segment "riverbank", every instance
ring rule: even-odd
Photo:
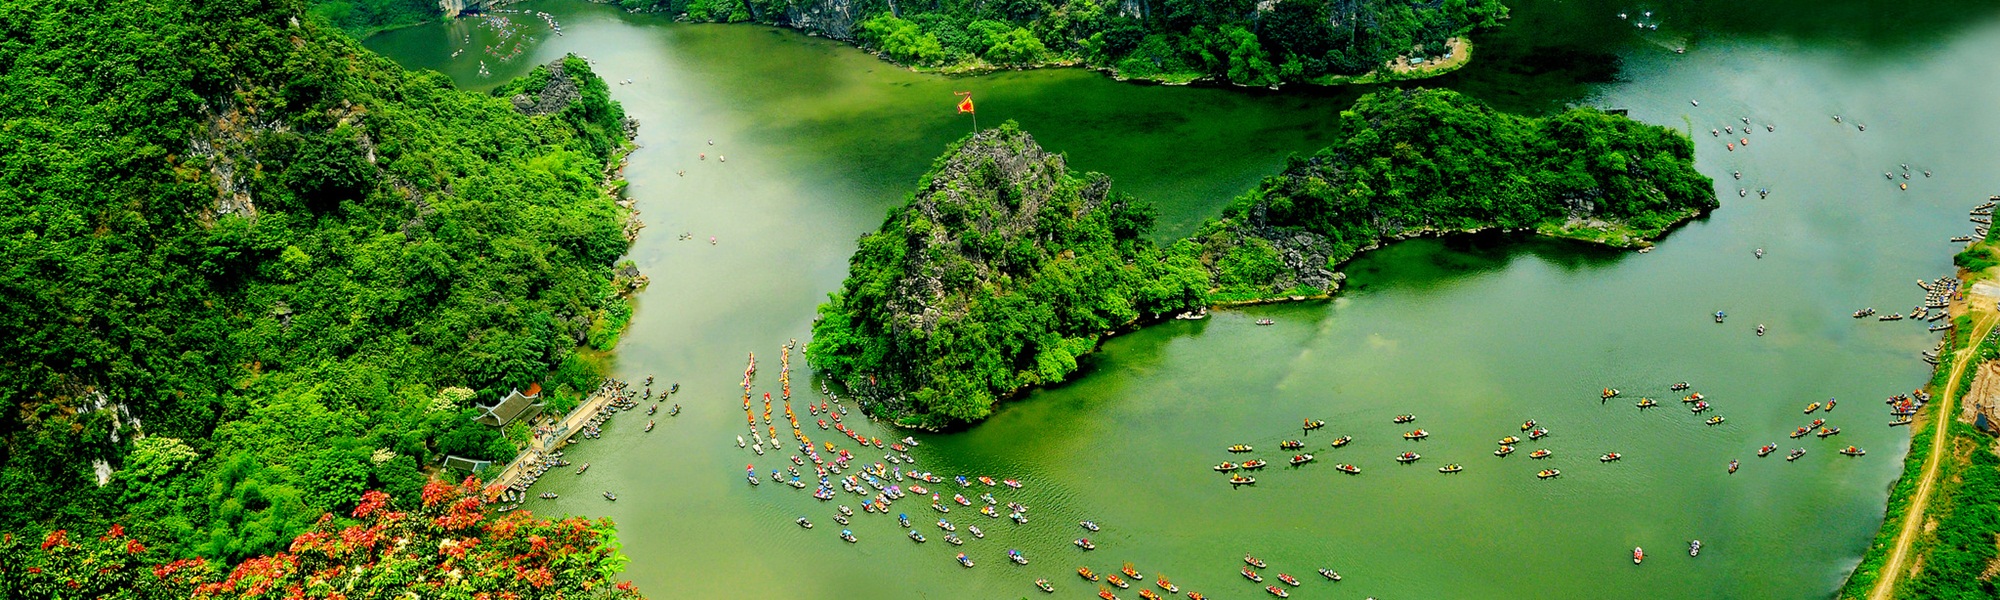
[[[1985,581],[1998,571],[1992,537],[2000,531],[2000,516],[1991,505],[1991,494],[2000,487],[2000,458],[1995,455],[1992,437],[1972,426],[1964,411],[1954,411],[1954,401],[1966,399],[1978,378],[1965,376],[1966,371],[1987,371],[2000,351],[2000,342],[1991,335],[2000,317],[1992,291],[1996,268],[1991,237],[1969,243],[1953,260],[1961,267],[1956,277],[1969,295],[1950,307],[1955,326],[1938,353],[1955,359],[1939,362],[1927,387],[1941,400],[1923,408],[1917,415],[1903,476],[1893,485],[1881,529],[1837,596],[1847,600],[1891,600],[1898,597],[1956,597],[1942,593],[1943,588],[1962,587],[1968,580]],[[1967,545],[1954,538],[1984,539],[1985,543]]]

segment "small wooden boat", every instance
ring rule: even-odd
[[[915,530],[910,530],[908,535],[914,542],[922,543],[926,541],[926,538],[919,532]]]
[[[1105,576],[1106,582],[1122,589],[1129,589],[1130,584],[1123,579],[1114,574]]]
[[[1600,457],[1601,462],[1610,462],[1619,460],[1622,458],[1622,454],[1615,452],[1611,452],[1605,454]]]
[[[1547,469],[1540,471],[1536,477],[1544,479],[1556,477],[1560,475],[1560,471],[1556,469]]]
[[[1258,319],[1255,323],[1260,326],[1266,326],[1273,325],[1274,321],[1270,319]]]
[[[803,528],[808,529],[813,528],[813,525],[809,520],[804,517],[799,517],[795,522]]]
[[[1836,427],[1831,427],[1829,428],[1821,428],[1817,433],[1817,437],[1822,438],[1822,439],[1840,433],[1840,428]]]
[[[1322,576],[1331,581],[1340,581],[1341,577],[1338,573],[1326,568],[1321,568],[1317,570]]]
[[[996,482],[990,477],[986,476],[982,476],[977,478],[978,481],[990,487],[996,485]]]
[[[1835,407],[1836,401],[1832,399],[1829,399],[1823,408],[1828,412],[1832,412]]]
[[[944,519],[940,519],[936,524],[937,527],[948,532],[957,530],[955,526]]]
[[[1302,584],[1295,578],[1287,574],[1280,573],[1277,577],[1281,581],[1287,584],[1295,587]]]
[[[1768,444],[1761,447],[1758,452],[1758,456],[1765,456],[1773,452],[1776,448],[1775,444]]]
[[[1296,466],[1304,464],[1313,460],[1314,456],[1311,454],[1302,454],[1291,457],[1290,462],[1291,465]]]
[[[1720,416],[1714,416],[1704,421],[1709,425],[1715,425],[1723,423],[1725,421],[1724,417]]]
[[[1536,429],[1529,433],[1529,440],[1536,440],[1549,435],[1549,431],[1544,428]]]
[[[1241,468],[1247,470],[1253,470],[1262,468],[1268,464],[1267,462],[1260,459],[1251,459],[1253,460],[1248,460],[1241,464]]]
[[[1156,583],[1160,588],[1169,592],[1170,593],[1179,593],[1180,591],[1177,585],[1171,583],[1164,574],[1156,576]]]
[[[1117,597],[1107,589],[1101,588],[1098,594],[1102,600],[1117,600]]]
[[[953,499],[954,501],[962,506],[970,506],[971,504],[970,500],[966,499],[962,494],[954,494]]]
[[[1094,532],[1100,531],[1100,527],[1092,521],[1089,520],[1079,521],[1079,526],[1089,531]]]
[[[1681,402],[1687,403],[1691,403],[1703,400],[1706,397],[1700,393],[1693,393],[1683,398]]]
[[[970,568],[974,566],[974,562],[963,553],[959,553],[956,557],[957,560],[963,567]]]
[[[1161,596],[1148,589],[1144,589],[1142,588],[1138,595],[1144,600],[1160,600]]]
[[[1411,431],[1403,434],[1404,439],[1411,440],[1418,440],[1426,438],[1429,436],[1428,432],[1422,429]]]
[[[1293,440],[1285,440],[1280,443],[1281,449],[1286,450],[1300,449],[1304,447],[1303,441]]]
[[[1281,598],[1287,598],[1289,595],[1286,590],[1273,586],[1266,586],[1266,591],[1275,596]]]
[[[1099,580],[1099,576],[1086,567],[1080,567],[1076,570],[1080,577],[1086,580],[1095,582]]]
[[[1732,474],[1737,471],[1740,465],[1739,461],[1733,459],[1728,466],[1728,472]]]
[[[1094,550],[1095,546],[1091,541],[1086,538],[1079,538],[1073,542],[1073,544],[1085,550]]]
[[[1409,463],[1420,459],[1422,457],[1415,453],[1405,452],[1396,457],[1396,461],[1403,463]]]
[[[1888,423],[1890,426],[1907,425],[1913,422],[1912,418],[1908,416],[1902,416]]]
[[[1256,480],[1251,477],[1239,474],[1230,476],[1229,482],[1233,485],[1245,485],[1254,484]]]
[[[1528,431],[1536,427],[1536,420],[1531,419],[1524,422],[1521,426],[1521,431]]]
[[[979,512],[984,515],[990,518],[997,518],[1000,516],[996,509],[991,505],[985,505],[987,506],[982,506]]]
[[[1792,450],[1786,459],[1789,461],[1793,461],[1805,454],[1805,450],[1802,448]]]
[[[1393,422],[1399,424],[1415,421],[1416,417],[1410,414],[1398,415],[1392,419]]]
[[[1815,428],[1819,427],[1825,423],[1825,419],[1816,419],[1807,426],[1809,428]]]
[[[1342,436],[1337,438],[1331,442],[1331,447],[1338,448],[1348,444],[1352,440],[1351,436]]]
[[[1813,402],[1808,405],[1804,410],[1804,414],[1810,414],[1817,410],[1821,407],[1821,403],[1817,402]]]
[[[1359,467],[1349,464],[1344,463],[1336,465],[1335,468],[1345,473],[1352,474],[1359,474],[1361,471]]]
[[[1602,399],[1606,399],[1617,396],[1622,392],[1616,389],[1607,387],[1602,389],[1601,396]]]
[[[1462,471],[1463,467],[1456,463],[1452,463],[1439,468],[1440,473],[1454,473]]]
[[[1509,445],[1517,443],[1522,440],[1515,436],[1508,436],[1500,439],[1498,443],[1501,445]]]
[[[1262,576],[1255,571],[1247,567],[1240,570],[1240,573],[1248,579],[1254,582],[1262,582],[1263,580]]]
[[[1680,391],[1688,389],[1692,386],[1687,382],[1683,381],[1670,385],[1670,391]]]
[[[1315,430],[1324,427],[1326,421],[1322,420],[1305,419],[1302,428],[1307,431]]]
[[[1851,456],[1860,456],[1865,455],[1866,451],[1855,446],[1849,446],[1839,451],[1840,454]]]
[[[1515,447],[1511,445],[1503,445],[1493,453],[1497,456],[1505,456],[1515,451]]]
[[[850,530],[843,529],[840,534],[840,537],[844,540],[850,543],[857,543],[857,539]]]
[[[1240,466],[1226,461],[1212,468],[1219,472],[1229,472],[1237,470]]]
[[[979,538],[983,539],[984,537],[983,531],[976,526],[972,525],[968,525],[969,532],[973,534],[975,538]]]
[[[1633,551],[1633,562],[1636,564],[1640,564],[1644,558],[1644,554],[1642,549],[1636,546]]]
[[[1244,560],[1246,564],[1256,568],[1265,568],[1266,564],[1264,561],[1246,553]]]
[[[1018,480],[1010,479],[1002,480],[1002,484],[1014,489],[1022,489],[1022,484]]]
[[[1045,579],[1037,579],[1035,582],[1035,586],[1046,593],[1054,593],[1054,587]]]
[[[1230,446],[1226,449],[1230,452],[1235,453],[1244,453],[1251,452],[1253,448],[1249,445],[1239,444]]]
[[[1545,458],[1552,455],[1552,451],[1544,448],[1531,452],[1530,457],[1538,459]]]
[[[1709,409],[1710,405],[1704,401],[1698,401],[1691,406],[1691,411],[1697,414],[1705,411]]]
[[[1194,592],[1190,591],[1192,592],[1188,592],[1187,597],[1190,600],[1206,600],[1206,597],[1198,592]]]
[[[1795,439],[1803,437],[1811,432],[1811,430],[1805,427],[1800,427],[1790,434],[1790,437]]]
[[[1133,580],[1143,580],[1143,575],[1135,569],[1134,565],[1128,562],[1123,565],[1120,571]]]

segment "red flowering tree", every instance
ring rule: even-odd
[[[434,479],[424,489],[420,506],[399,512],[383,492],[367,492],[348,520],[324,514],[313,529],[296,537],[286,552],[251,558],[229,569],[198,558],[175,560],[150,554],[144,545],[115,525],[101,537],[80,537],[59,529],[38,541],[7,536],[0,540],[0,580],[24,597],[252,599],[353,599],[410,597],[475,600],[505,600],[545,598],[640,599],[630,583],[613,583],[626,560],[619,552],[610,520],[593,521],[574,517],[555,520],[538,519],[523,511],[494,517],[483,507],[476,478],[455,486]]]

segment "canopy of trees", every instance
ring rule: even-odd
[[[458,90],[440,73],[409,73],[313,18],[302,0],[197,0],[189,2],[20,0],[0,7],[0,205],[0,336],[9,340],[0,371],[0,530],[19,533],[122,523],[172,553],[229,562],[278,551],[328,511],[345,511],[368,488],[411,499],[444,455],[508,460],[515,449],[499,432],[471,422],[475,405],[537,380],[560,395],[594,387],[593,372],[573,350],[625,318],[612,265],[625,250],[624,213],[605,190],[607,168],[622,150],[623,112],[581,59],[561,62],[575,98],[549,115],[525,116],[510,100]],[[536,95],[554,79],[544,70],[541,81],[513,85],[508,93]]]
[[[1329,293],[1338,286],[1335,268],[1358,252],[1394,238],[1431,232],[1520,229],[1623,246],[1642,245],[1674,224],[1716,207],[1711,181],[1692,169],[1693,144],[1683,133],[1584,108],[1541,119],[1499,113],[1454,91],[1388,90],[1365,96],[1343,115],[1338,141],[1310,157],[1292,157],[1285,172],[1268,178],[1191,236],[1163,248],[1145,241],[1152,222],[1145,204],[1113,192],[1102,174],[1075,175],[1011,124],[975,134],[946,151],[904,206],[892,211],[880,231],[861,237],[846,283],[820,309],[807,355],[814,367],[871,401],[870,407],[910,424],[932,426],[977,421],[990,413],[995,402],[1030,386],[1062,381],[1106,333],[1192,308],[1288,295]]]
[[[896,3],[892,0],[619,0],[626,8],[682,14],[695,21],[769,23],[859,42],[902,64],[955,70],[976,70],[1050,64],[1082,64],[1113,71],[1124,77],[1173,81],[1209,79],[1259,87],[1283,82],[1317,81],[1372,72],[1398,56],[1443,53],[1447,39],[1497,25],[1507,12],[1499,0],[1116,0],[1011,0]]]
[[[470,479],[456,486],[432,480],[404,511],[387,494],[374,490],[343,501],[356,505],[341,516],[326,513],[272,554],[251,557],[231,567],[204,558],[177,556],[114,523],[96,534],[60,529],[35,537],[8,536],[0,540],[0,576],[12,597],[205,600],[238,599],[431,598],[584,598],[610,600],[639,598],[630,583],[613,580],[624,564],[609,522],[569,518],[557,520],[538,519],[522,510],[495,517],[476,497],[480,482]]]

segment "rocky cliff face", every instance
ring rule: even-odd
[[[847,41],[853,41],[856,16],[852,0],[802,0],[787,7],[782,24],[816,35]]]

